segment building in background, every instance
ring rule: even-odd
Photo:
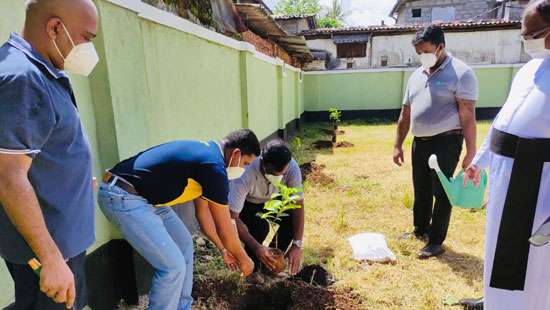
[[[438,22],[473,21],[499,19],[509,21],[512,20],[520,20],[522,12],[529,0],[398,0],[389,15],[395,18],[397,24],[412,24]]]
[[[313,71],[380,68],[391,67],[415,67],[419,65],[419,59],[411,44],[416,31],[427,24],[434,23],[440,24],[446,32],[447,49],[453,55],[470,64],[486,65],[499,64],[513,64],[526,62],[529,58],[524,51],[520,37],[522,13],[529,1],[517,0],[399,0],[392,10],[390,15],[396,17],[397,25],[385,25],[331,29],[310,29],[302,32],[306,39],[314,57],[313,61],[306,65],[305,69]]]

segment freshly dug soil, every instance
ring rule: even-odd
[[[331,275],[322,267],[318,265],[310,265],[303,268],[295,277],[296,278],[308,283],[315,285],[323,287],[327,287],[333,283],[334,281]]]
[[[215,280],[195,280],[193,295],[195,300],[194,309],[203,310],[292,310],[342,309],[349,310],[361,309],[361,297],[349,289],[325,288],[309,284],[303,281],[294,279],[276,279],[266,278],[254,283],[246,282],[238,286],[235,282],[221,279]]]
[[[340,148],[345,148],[352,147],[355,145],[349,142],[343,141],[341,142],[337,142],[335,146],[335,147]]]
[[[318,149],[316,150],[328,149],[332,149],[334,145],[332,141],[322,140],[318,140],[312,143],[313,148]]]
[[[315,184],[326,185],[334,183],[334,179],[321,171],[326,167],[323,165],[319,165],[314,162],[305,163],[299,166],[301,170],[303,179]]]
[[[322,131],[323,133],[329,135],[333,135],[336,131],[336,135],[344,135],[346,132],[343,130],[324,129],[322,129]]]

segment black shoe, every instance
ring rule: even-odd
[[[484,306],[484,298],[480,298],[478,299],[464,299],[460,301],[459,300],[459,305],[461,305],[463,306],[465,310],[483,310]]]
[[[432,257],[438,256],[444,253],[445,251],[442,246],[442,245],[433,244],[429,244],[419,251],[418,256],[421,259],[426,259]]]

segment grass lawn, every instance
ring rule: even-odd
[[[307,124],[301,134],[302,146],[294,153],[301,164],[312,160],[327,167],[322,171],[336,180],[333,184],[325,185],[306,183],[305,264],[321,263],[338,279],[337,286],[351,287],[364,298],[365,309],[448,309],[453,307],[444,306],[445,301],[482,296],[483,251],[485,212],[454,209],[447,239],[445,243],[447,252],[440,257],[422,261],[416,258],[416,253],[424,244],[420,241],[411,239],[403,240],[399,238],[404,233],[412,230],[412,205],[413,199],[410,157],[411,137],[405,142],[406,164],[400,168],[393,164],[392,157],[396,125],[370,124],[362,122],[352,122],[341,125],[346,134],[337,138],[353,143],[356,147],[322,151],[311,150],[308,145],[318,139],[329,140],[330,137],[321,133],[321,128],[329,128],[328,124]],[[385,235],[390,247],[398,259],[398,265],[375,264],[371,265],[359,263],[351,259],[351,249],[346,238],[360,232],[378,232]],[[478,127],[480,144],[488,131],[489,123],[479,123]]]

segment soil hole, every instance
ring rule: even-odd
[[[331,184],[335,182],[333,178],[327,175],[322,170],[325,169],[325,165],[320,165],[314,162],[304,163],[304,164],[300,165],[301,172],[304,180],[309,182],[318,184],[325,185]]]

